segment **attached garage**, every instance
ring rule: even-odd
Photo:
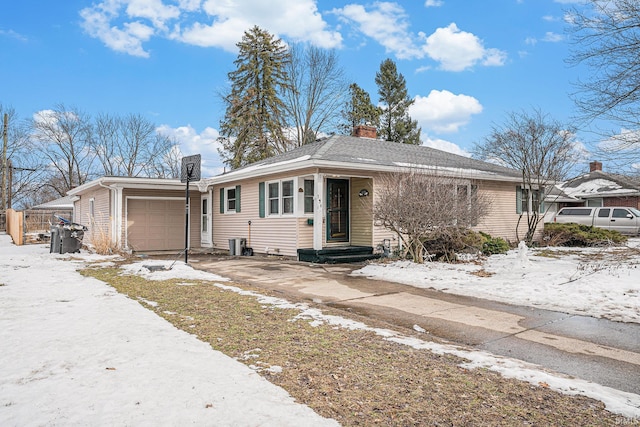
[[[184,239],[185,233],[185,200],[173,198],[127,198],[126,207],[126,221],[127,227],[126,231],[128,247],[135,251],[174,250],[184,249],[185,245]]]

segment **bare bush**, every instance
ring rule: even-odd
[[[393,231],[399,235],[403,245],[404,256],[411,257],[414,262],[423,263],[429,256],[424,245],[425,241],[440,239],[457,241],[487,213],[489,201],[478,191],[476,183],[468,179],[429,175],[413,170],[384,174],[380,179],[379,188],[374,205],[374,219],[386,228]]]
[[[103,255],[110,255],[120,252],[116,241],[112,237],[109,229],[108,222],[102,221],[98,221],[94,218],[88,218],[91,225],[90,232],[90,247],[95,253]]]

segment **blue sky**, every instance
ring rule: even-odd
[[[563,14],[577,0],[412,0],[392,2],[366,2],[327,0],[76,0],[54,1],[23,0],[5,3],[0,14],[0,104],[15,108],[21,118],[28,118],[38,111],[50,109],[60,102],[88,113],[142,114],[179,140],[184,155],[202,153],[204,173],[213,174],[222,171],[215,140],[224,109],[217,95],[227,87],[226,74],[233,69],[237,43],[245,30],[256,24],[288,42],[303,42],[337,50],[347,77],[368,91],[375,103],[378,99],[374,78],[383,59],[392,58],[407,81],[408,94],[416,100],[410,114],[421,124],[423,144],[458,153],[467,152],[488,134],[493,123],[502,123],[507,112],[537,108],[566,123],[576,111],[568,96],[581,70],[565,63],[569,50]],[[587,134],[578,136],[586,144]]]

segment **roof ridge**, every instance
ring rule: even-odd
[[[337,139],[338,138],[334,135],[333,135],[325,140],[319,147],[314,154],[311,155],[311,158],[316,159],[321,159],[326,152],[332,147]]]

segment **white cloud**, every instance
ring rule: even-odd
[[[462,31],[453,23],[444,28],[438,28],[434,33],[427,37],[424,32],[411,33],[407,12],[398,3],[386,2],[377,2],[369,8],[359,4],[350,4],[332,11],[345,22],[352,22],[356,24],[360,32],[376,41],[385,48],[388,53],[392,53],[399,59],[420,59],[426,56],[440,63],[441,68],[448,71],[461,71],[479,63],[486,66],[502,66],[506,59],[506,52],[493,48],[485,48],[481,39],[471,33]],[[425,6],[435,6],[442,3],[438,1],[428,0]]]
[[[443,5],[445,3],[441,0],[426,0],[425,3],[425,7],[439,7]]]
[[[409,31],[408,16],[402,7],[396,3],[384,2],[379,2],[369,11],[359,4],[353,4],[347,5],[341,9],[336,9],[332,11],[345,21],[351,21],[356,23],[363,34],[375,40],[385,48],[387,52],[391,52],[401,59],[421,58],[425,55],[416,44],[415,37]]]
[[[454,143],[441,139],[428,137],[422,141],[422,145],[425,146],[437,149],[455,154],[460,155],[467,157],[471,157],[471,154]]]
[[[543,41],[548,42],[559,42],[563,40],[564,38],[562,35],[551,32],[546,32]]]
[[[339,32],[330,30],[318,10],[315,0],[277,0],[269,2],[254,0],[219,1],[215,0],[178,0],[176,5],[168,0],[105,0],[81,10],[82,26],[91,37],[98,38],[108,47],[116,51],[147,58],[150,54],[142,45],[152,37],[161,37],[203,47],[218,47],[230,51],[234,51],[244,32],[253,26],[257,25],[279,36],[310,43],[325,48],[333,48],[341,46],[342,38]]]
[[[486,49],[481,41],[478,37],[471,33],[460,30],[454,22],[448,26],[443,28],[439,28],[432,34],[426,38],[426,43],[423,48],[426,53],[433,59],[439,62],[444,70],[451,71],[461,71],[471,67],[480,62],[484,65],[491,66],[499,66],[503,65],[506,59],[506,53],[497,49]]]
[[[527,37],[524,42],[528,45],[536,45],[538,40],[536,38],[532,37]]]
[[[13,30],[6,30],[0,29],[0,36],[5,36],[23,42],[27,42],[29,39],[25,36]]]
[[[483,108],[479,101],[474,97],[462,94],[456,95],[446,90],[432,90],[427,97],[415,96],[415,101],[410,108],[409,113],[413,119],[417,120],[422,128],[438,133],[450,133],[457,132],[460,127],[468,123],[473,115],[481,113]]]
[[[217,141],[219,134],[215,128],[208,127],[199,133],[190,125],[173,128],[168,125],[162,125],[157,128],[158,132],[174,139],[178,142],[180,151],[184,155],[188,155],[201,154],[202,162],[201,168],[203,177],[211,177],[219,174],[224,171],[223,163],[218,152],[220,145]]]

